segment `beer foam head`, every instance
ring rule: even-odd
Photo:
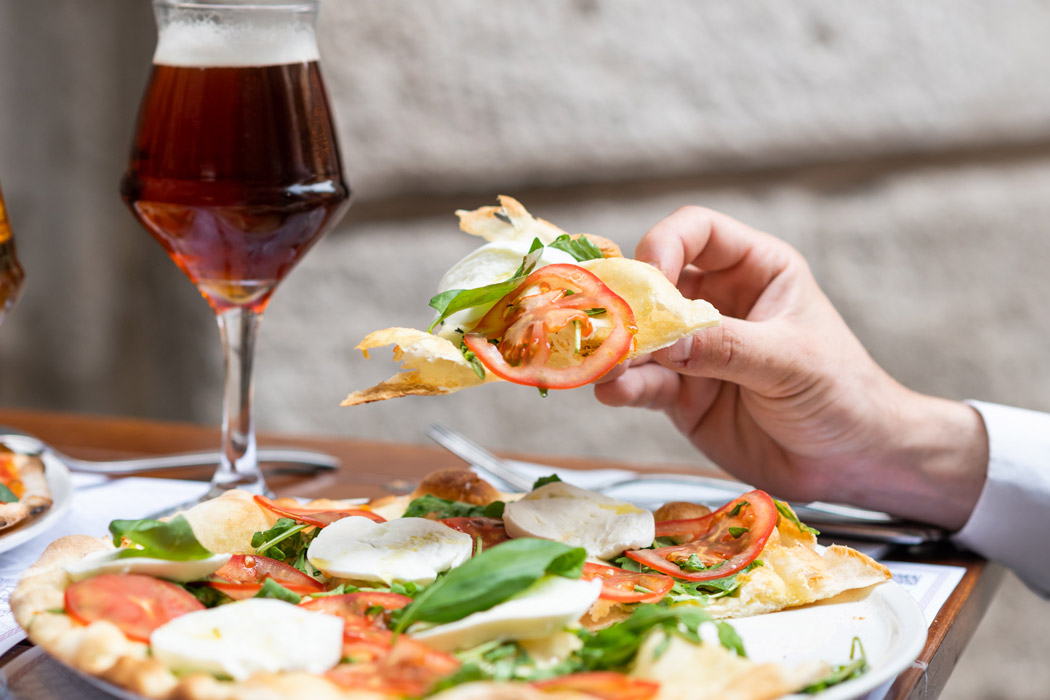
[[[177,21],[160,26],[153,63],[163,65],[189,67],[231,67],[277,65],[315,61],[320,59],[313,26],[305,23],[287,22],[219,24],[204,20]]]

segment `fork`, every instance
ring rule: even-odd
[[[819,526],[822,531],[827,534],[906,545],[917,545],[946,538],[945,532],[939,528],[897,519],[885,513],[833,503],[811,502],[790,504],[800,517]],[[528,492],[532,489],[533,479],[515,470],[511,464],[495,455],[460,433],[440,424],[432,424],[426,431],[428,436],[440,445],[465,461],[502,480],[518,491]],[[589,485],[588,490],[603,493],[635,484],[650,482],[659,482],[698,485],[725,493],[728,498],[734,498],[753,487],[743,483],[691,474],[648,474],[635,472],[629,476],[614,478],[596,485]]]
[[[76,458],[63,453],[48,445],[41,440],[20,430],[6,426],[0,426],[0,445],[18,453],[34,456],[49,454],[75,472],[115,475],[203,466],[213,466],[219,463],[221,456],[218,452],[195,452],[127,459],[109,460],[88,460]],[[259,461],[286,465],[282,470],[294,472],[309,472],[338,469],[340,461],[334,456],[314,451],[295,448],[259,448],[258,453]]]

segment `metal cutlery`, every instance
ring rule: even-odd
[[[790,504],[802,520],[817,527],[826,535],[905,545],[917,545],[946,538],[946,533],[939,528],[897,519],[884,513],[840,504],[813,502]],[[461,434],[440,424],[433,424],[425,431],[431,439],[460,458],[508,484],[512,488],[519,491],[530,491],[535,479],[518,471],[510,464]],[[743,483],[691,474],[659,474],[638,472],[598,484],[587,486],[589,490],[605,493],[638,484],[657,482],[695,485],[724,493],[727,500],[753,488]]]
[[[169,470],[181,468],[213,466],[219,463],[221,455],[214,451],[185,453],[128,459],[108,460],[85,460],[66,455],[33,436],[16,429],[0,425],[0,445],[12,451],[30,455],[39,455],[48,453],[67,466],[71,471],[112,475]],[[258,449],[259,462],[282,464],[282,472],[311,472],[337,469],[341,463],[338,458],[324,453],[296,448],[268,447]]]

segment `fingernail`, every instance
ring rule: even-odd
[[[692,334],[685,337],[670,347],[667,352],[667,360],[676,365],[685,365],[691,357],[694,340]]]

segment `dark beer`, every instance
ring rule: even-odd
[[[2,322],[6,314],[14,304],[18,297],[24,277],[23,271],[15,254],[14,241],[6,214],[2,191],[0,191],[0,322]]]
[[[129,168],[122,184],[122,195],[139,219],[218,312],[237,305],[262,312],[278,282],[343,212],[349,197],[323,83],[316,60],[282,65],[207,67],[155,64],[141,108]]]

